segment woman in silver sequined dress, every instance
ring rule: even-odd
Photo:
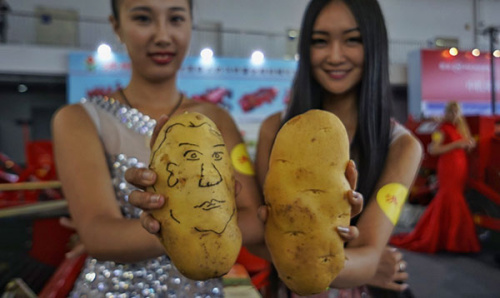
[[[133,186],[125,182],[124,173],[129,167],[146,167],[150,153],[149,144],[152,132],[161,115],[170,115],[190,111],[203,113],[214,121],[222,132],[229,152],[243,141],[235,123],[226,111],[212,104],[196,102],[186,98],[179,92],[176,85],[177,73],[189,47],[192,25],[192,2],[188,0],[112,0],[113,14],[110,18],[115,33],[127,49],[131,62],[131,79],[127,87],[107,97],[87,99],[81,103],[67,106],[58,111],[53,120],[53,133],[57,169],[69,207],[72,220],[89,256],[71,293],[71,297],[223,297],[221,279],[198,282],[184,278],[170,262],[158,238],[143,229],[138,219],[140,211],[129,204],[128,197]],[[236,172],[236,178],[244,190],[239,195],[237,200],[239,225],[245,227],[243,242],[247,245],[263,243],[263,226],[257,219],[257,209],[261,203],[255,177]],[[154,197],[157,206],[164,202],[164,197]]]

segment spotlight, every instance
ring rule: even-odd
[[[458,54],[458,49],[454,47],[453,47],[449,49],[449,54],[452,56],[457,56]]]
[[[264,63],[265,57],[263,53],[264,52],[258,51],[254,51],[251,56],[251,63],[255,65],[260,65]]]
[[[473,49],[472,51],[472,55],[476,57],[480,56],[480,50],[478,49]]]
[[[493,56],[496,58],[500,58],[500,50],[496,50],[493,52]]]
[[[211,60],[213,57],[213,53],[212,49],[208,48],[204,48],[200,53],[200,57],[201,56],[203,60]]]
[[[297,38],[298,37],[298,33],[297,30],[289,30],[288,33],[288,38],[291,40],[293,40]]]
[[[98,56],[99,59],[105,61],[110,60],[112,57],[112,50],[110,46],[106,44],[100,44],[97,50]]]
[[[20,93],[24,93],[28,91],[28,87],[24,84],[19,84],[17,90],[18,88],[18,92]]]

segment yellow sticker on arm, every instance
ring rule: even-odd
[[[231,157],[232,163],[235,169],[239,172],[243,174],[249,175],[253,175],[255,174],[252,162],[247,151],[245,144],[241,143],[240,143],[233,148],[231,152]]]
[[[408,194],[408,188],[401,184],[397,183],[391,183],[384,186],[378,191],[377,196],[377,202],[380,207],[393,224],[394,226],[397,223],[403,206],[405,202],[406,198]]]
[[[437,131],[438,132],[433,132],[431,135],[432,142],[435,143],[440,143],[443,137],[442,133]]]

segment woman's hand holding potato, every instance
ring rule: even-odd
[[[162,208],[165,203],[168,199],[161,195],[141,190],[134,190],[129,196],[129,202],[136,207],[143,210],[140,217],[141,224],[149,233],[156,234],[160,231],[160,225],[158,221],[154,219],[150,212],[154,210]],[[131,184],[141,189],[145,189],[155,184],[157,177],[155,172],[146,168],[129,168],[125,174],[126,180]],[[237,196],[241,189],[241,184],[237,181],[235,183],[235,194]]]
[[[158,194],[141,190],[134,190],[129,195],[129,202],[136,207],[143,210],[140,217],[141,224],[149,233],[156,234],[160,231],[160,223],[152,217],[150,211],[153,210],[162,208],[168,198]],[[131,184],[141,189],[144,189],[155,184],[157,177],[155,172],[146,168],[130,168],[126,171],[125,176],[126,180]]]
[[[141,224],[149,233],[156,234],[160,231],[160,225],[158,221],[154,219],[150,213],[151,210],[159,209],[163,207],[166,199],[162,195],[144,191],[143,190],[154,185],[156,182],[157,176],[155,172],[146,168],[129,168],[125,173],[125,178],[127,182],[141,189],[132,191],[129,195],[129,202],[136,207],[143,210],[140,217]],[[152,147],[156,140],[161,129],[168,120],[167,115],[162,115],[158,120],[152,135],[150,143],[150,147]]]
[[[241,234],[236,223],[237,213],[234,199],[241,186],[234,178],[231,163],[221,134],[211,120],[202,114],[193,112],[176,116],[168,121],[163,116],[158,122],[151,138],[152,152],[149,169],[141,168],[130,168],[124,175],[128,182],[142,189],[129,193],[129,203],[143,210],[140,218],[142,226],[149,232],[158,235],[169,256],[180,271],[189,278],[202,280],[219,276],[229,271],[238,254],[241,243]],[[190,247],[192,251],[186,253],[186,247]]]
[[[235,176],[231,158],[221,132],[213,121],[202,113],[190,111],[175,115],[164,124],[155,141],[151,150],[149,168],[157,173],[156,183],[146,190],[169,198],[162,208],[151,210],[153,217],[159,221],[161,227],[159,237],[171,261],[183,275],[193,280],[203,280],[220,277],[230,271],[239,253],[242,241],[242,235],[237,223],[238,216],[235,198]]]
[[[160,195],[140,190],[134,190],[129,196],[129,202],[133,205],[143,210],[140,218],[142,226],[150,233],[156,234],[160,231],[160,223],[152,217],[150,211],[161,208],[168,199]],[[346,169],[345,175],[350,185],[352,190],[347,193],[348,200],[351,206],[351,218],[356,216],[362,211],[363,205],[363,196],[359,193],[353,190],[356,186],[358,173],[354,162],[350,161]],[[139,188],[144,189],[153,185],[156,181],[156,173],[146,168],[129,168],[125,174],[126,180],[131,184]],[[356,238],[359,233],[355,225],[343,229],[339,229],[340,236],[347,242]],[[263,204],[259,210],[259,217],[264,223],[267,219],[267,207]],[[242,188],[236,180],[236,196]]]
[[[168,204],[168,198],[160,195],[142,191],[134,191],[129,196],[129,203],[144,210],[141,216],[141,223],[145,229],[152,233],[156,233],[160,232],[160,224],[149,213],[159,209]],[[350,160],[346,165],[343,171],[345,176],[344,179],[345,182],[340,182],[349,190],[344,193],[345,200],[343,204],[347,204],[349,211],[348,217],[356,216],[361,211],[363,204],[363,200],[362,196],[352,190],[356,188],[357,172],[354,163]],[[158,174],[148,169],[129,169],[124,177],[131,183],[139,187],[145,188],[155,184]],[[349,241],[358,237],[358,231],[356,227],[346,227],[340,222],[336,229],[340,237],[340,241]],[[154,142],[158,134],[156,129],[151,140]],[[265,211],[261,213],[261,217],[267,217]],[[161,120],[156,127],[162,127]]]
[[[379,263],[376,274],[368,284],[376,287],[390,290],[394,291],[401,292],[408,288],[409,285],[404,282],[409,279],[409,275],[406,271],[406,263],[403,258],[403,254],[397,249],[393,247],[387,246],[384,250]]]
[[[344,245],[345,239],[338,234],[342,231],[350,237],[348,227],[351,217],[351,206],[348,196],[358,197],[352,190],[352,181],[346,180],[346,168],[349,164],[349,141],[345,127],[338,117],[331,113],[321,110],[310,110],[287,121],[279,130],[274,141],[269,159],[269,166],[264,184],[264,195],[268,211],[265,232],[265,240],[280,278],[290,290],[300,295],[310,295],[322,292],[328,287],[344,267],[345,260]]]
[[[345,175],[350,185],[351,189],[350,191],[346,193],[348,201],[351,206],[351,218],[356,216],[362,212],[364,199],[361,193],[354,191],[355,187],[356,189],[358,174],[355,163],[351,160],[348,164],[346,168]],[[359,232],[356,226],[350,226],[348,227],[339,227],[338,230],[340,236],[347,242],[357,238],[359,234]],[[261,221],[266,222],[268,214],[267,206],[263,205],[259,208],[259,217]],[[149,223],[150,218],[145,218],[145,224]]]

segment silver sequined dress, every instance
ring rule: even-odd
[[[137,263],[120,264],[113,262],[104,262],[88,257],[69,297],[216,297],[223,297],[223,289],[221,280],[196,281],[190,280],[180,274],[166,256]],[[139,112],[135,109],[130,109],[116,101],[105,97],[93,97],[80,103],[85,109],[95,124],[106,152],[108,162],[117,199],[121,207],[122,212],[126,218],[138,218],[140,210],[128,204],[128,195],[133,187],[124,180],[124,173],[130,167],[143,167],[147,165],[150,153],[149,144],[149,139],[156,124],[155,120]]]

